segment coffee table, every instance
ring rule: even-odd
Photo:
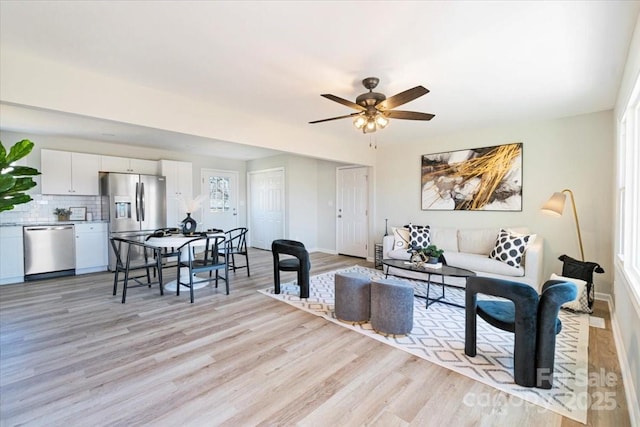
[[[417,272],[426,274],[428,279],[415,279],[427,282],[427,293],[426,297],[421,295],[413,295],[416,297],[426,299],[426,309],[432,304],[437,302],[461,308],[464,308],[464,306],[445,300],[445,287],[450,285],[445,284],[444,280],[445,276],[466,278],[477,275],[473,271],[461,268],[444,265],[439,268],[419,267],[408,261],[393,259],[382,259],[383,266],[386,266],[385,277],[389,276],[389,267],[393,267],[404,270]],[[430,298],[430,284],[442,285],[442,295],[435,298]],[[441,283],[431,281],[431,276],[440,276],[442,279]]]

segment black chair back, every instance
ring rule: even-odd
[[[209,235],[204,233],[186,242],[177,249],[182,254],[177,264],[178,269],[177,280],[177,295],[180,295],[180,287],[183,286],[190,288],[190,295],[191,303],[194,303],[194,275],[198,273],[209,272],[209,279],[198,278],[198,283],[202,281],[211,281],[215,280],[215,286],[218,287],[218,280],[222,278],[225,282],[227,296],[229,292],[228,272],[229,266],[227,262],[228,258],[226,251],[226,240],[225,236],[219,235]],[[188,268],[188,282],[181,275],[181,268]],[[196,255],[197,250],[204,248],[202,257]],[[224,278],[219,277],[219,270],[224,270]],[[215,270],[215,277],[211,276]]]
[[[309,279],[311,266],[308,252],[303,243],[296,241],[284,239],[279,239],[272,242],[272,250],[274,266],[274,293],[280,294],[280,271],[297,271],[298,285],[300,288],[300,298],[309,298]],[[279,255],[290,255],[282,260]]]
[[[247,237],[248,229],[244,227],[239,227],[225,232],[226,240],[226,252],[229,257],[228,262],[229,266],[234,272],[238,269],[247,268],[248,277],[250,275],[250,271],[247,244]],[[243,256],[245,257],[245,265],[236,265],[236,255]]]
[[[116,263],[114,269],[114,278],[113,295],[116,295],[119,278],[120,273],[124,273],[122,303],[125,303],[128,288],[143,286],[151,287],[152,283],[151,278],[151,270],[157,275],[161,295],[164,295],[163,288],[161,265],[161,248],[144,243],[144,242],[116,237],[111,237],[110,242],[115,255]],[[131,276],[132,271],[144,270],[144,272],[135,276]],[[138,284],[130,286],[128,280],[132,280]],[[146,284],[139,280],[142,278],[146,278]]]

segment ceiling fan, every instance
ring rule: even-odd
[[[373,89],[379,84],[379,79],[375,77],[367,77],[361,83],[370,91],[358,96],[355,103],[331,94],[322,94],[321,96],[359,111],[346,115],[308,122],[312,124],[346,118],[353,118],[354,125],[357,129],[361,129],[364,133],[370,133],[374,132],[379,128],[385,128],[388,124],[390,119],[418,120],[429,121],[436,115],[427,113],[393,110],[393,108],[400,106],[428,93],[430,91],[422,86],[418,86],[399,93],[388,98],[382,93],[373,92]]]

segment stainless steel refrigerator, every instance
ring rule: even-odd
[[[164,176],[101,172],[100,178],[102,217],[109,220],[109,229],[110,237],[114,236],[124,238],[136,240],[143,240],[146,235],[157,229],[166,227],[166,182]],[[109,268],[113,271],[115,264],[115,255],[110,244],[109,253]],[[143,258],[141,253],[132,254],[134,260]]]

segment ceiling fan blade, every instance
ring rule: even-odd
[[[409,102],[428,93],[430,91],[422,86],[417,86],[415,87],[399,93],[390,97],[376,105],[376,108],[381,111],[389,110]]]
[[[349,107],[360,111],[364,111],[367,109],[366,108],[360,105],[348,100],[329,94],[321,94],[321,96]]]
[[[350,113],[352,114],[342,116],[324,119],[313,121],[309,122],[309,124],[313,124],[318,123],[335,120],[352,117],[355,116],[362,114],[358,112],[356,113]]]
[[[386,117],[395,119],[418,120],[422,120],[426,121],[430,120],[435,116],[434,114],[424,113],[419,112],[405,111],[392,110],[390,111],[385,111],[384,114]]]

